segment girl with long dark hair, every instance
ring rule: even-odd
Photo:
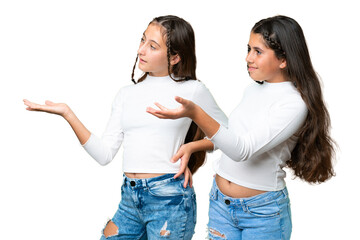
[[[205,157],[205,150],[211,150],[212,145],[206,140],[202,140],[204,135],[196,125],[189,119],[184,119],[164,121],[146,113],[146,107],[156,101],[164,101],[176,108],[171,100],[175,95],[180,95],[195,102],[205,110],[211,116],[223,124],[227,125],[227,119],[225,115],[219,108],[207,88],[196,77],[195,37],[191,25],[181,18],[174,16],[163,16],[152,19],[142,36],[132,75],[132,81],[136,84],[122,88],[116,96],[112,106],[111,116],[102,138],[97,137],[89,131],[85,127],[66,104],[47,101],[45,105],[41,105],[24,100],[28,110],[58,114],[68,121],[85,150],[101,165],[105,165],[113,159],[122,144],[124,149],[123,154],[123,166],[124,176],[121,191],[122,198],[117,211],[112,219],[107,223],[101,239],[158,239],[164,237],[168,239],[191,239],[193,235],[196,221],[196,199],[194,189],[186,186],[189,178],[203,164]],[[175,154],[184,142],[191,142],[188,146],[194,147],[198,150],[197,154],[193,155],[185,171],[185,175],[179,174],[180,164],[170,162],[171,157]],[[134,81],[134,72],[137,62],[139,67],[144,73],[138,81]],[[186,146],[181,149],[186,150]]]
[[[290,239],[292,227],[289,197],[284,178],[286,174],[283,169],[286,165],[293,170],[296,176],[310,183],[321,183],[334,176],[332,160],[334,156],[334,143],[330,136],[330,117],[324,102],[319,79],[313,68],[304,35],[300,26],[294,19],[284,16],[276,16],[258,21],[251,30],[246,61],[249,75],[255,81],[245,91],[242,100],[229,117],[229,127],[223,126],[203,111],[201,107],[189,100],[176,96],[176,101],[182,104],[179,108],[171,110],[157,103],[159,110],[149,107],[148,112],[158,117],[175,119],[188,116],[200,127],[212,143],[224,152],[215,167],[216,174],[210,196],[209,221],[209,239]],[[187,148],[187,156],[192,153],[191,148]],[[188,161],[183,156],[182,161]]]

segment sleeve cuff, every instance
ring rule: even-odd
[[[220,125],[219,129],[217,131],[213,136],[209,138],[210,137],[206,136],[203,138],[209,140],[213,143],[213,149],[211,150],[206,151],[209,153],[210,153],[218,149],[218,148],[215,144],[213,140],[214,138],[218,133],[222,127],[222,125]]]
[[[93,134],[91,133],[89,138],[88,139],[85,143],[81,145],[84,149],[85,148],[89,145],[90,145],[90,144]]]
[[[211,153],[216,150],[218,149],[216,148],[214,143],[212,143],[213,145],[213,149],[209,150],[206,150],[207,153]],[[210,141],[210,139],[206,136],[203,138]]]
[[[220,131],[222,127],[223,129],[223,127],[221,124],[219,128],[217,131],[213,136],[209,138],[207,137],[208,140],[213,141],[213,140]]]

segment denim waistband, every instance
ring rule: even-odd
[[[213,186],[210,193],[211,197],[215,200],[219,199],[220,200],[229,203],[226,205],[243,205],[250,206],[262,204],[273,200],[276,199],[283,194],[287,197],[288,196],[288,192],[286,186],[284,189],[277,191],[271,191],[256,195],[251,197],[245,198],[233,198],[226,195],[221,192],[216,183],[215,178],[214,178],[213,182]]]
[[[184,177],[183,175],[182,175],[175,179],[174,178],[175,174],[166,174],[159,176],[151,178],[138,179],[136,178],[130,178],[123,174],[123,184],[129,187],[134,188],[154,187],[155,186],[166,184],[173,182],[180,181],[185,178]]]

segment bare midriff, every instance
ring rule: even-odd
[[[128,173],[126,172],[125,174],[128,178],[141,179],[157,177],[165,174],[163,173]]]
[[[264,191],[248,188],[234,183],[218,175],[216,175],[215,179],[218,187],[221,192],[226,195],[233,198],[246,198],[258,195],[259,194],[265,193],[267,191]]]

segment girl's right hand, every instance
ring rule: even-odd
[[[26,110],[33,111],[40,111],[59,115],[65,118],[71,113],[71,110],[67,104],[63,103],[54,103],[50,101],[45,101],[45,105],[34,103],[25,99],[24,98],[24,103],[27,107]]]
[[[168,109],[160,104],[159,103],[155,103],[155,105],[160,109],[158,110],[151,107],[148,107],[146,111],[151,114],[159,118],[164,119],[176,119],[184,117],[188,117],[192,119],[194,118],[195,113],[197,105],[191,101],[177,96],[177,97],[174,99],[182,105],[176,109]]]

